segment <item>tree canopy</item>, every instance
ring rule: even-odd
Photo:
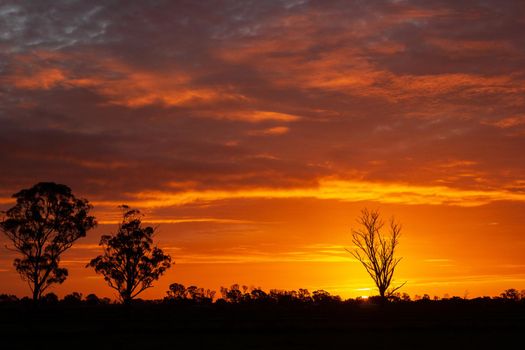
[[[142,227],[142,216],[139,211],[123,205],[123,219],[115,235],[102,235],[99,245],[103,247],[103,254],[91,260],[87,267],[93,267],[97,273],[102,274],[109,286],[117,291],[122,301],[128,303],[139,294],[145,290],[152,287],[152,283],[160,277],[171,265],[171,257],[163,252],[160,248],[153,245],[154,228],[150,226]]]
[[[85,236],[87,231],[96,225],[95,217],[88,215],[92,207],[86,199],[76,198],[68,186],[49,182],[41,182],[28,189],[24,189],[13,195],[16,200],[15,206],[5,212],[0,223],[0,228],[11,242],[13,250],[19,253],[23,256],[14,260],[14,265],[21,278],[27,282],[33,294],[33,300],[38,300],[51,285],[64,282],[68,274],[67,268],[60,267],[60,257],[78,239]]]

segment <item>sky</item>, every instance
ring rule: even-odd
[[[115,232],[120,213],[117,206],[125,203],[144,212],[144,223],[157,226],[156,243],[173,257],[174,265],[143,297],[160,299],[173,282],[215,289],[235,283],[267,289],[323,289],[346,298],[374,294],[373,285],[362,266],[344,248],[352,249],[351,233],[362,208],[378,209],[386,220],[393,216],[403,225],[398,254],[402,257],[393,284],[407,283],[401,290],[410,294],[471,297],[498,294],[508,288],[525,289],[525,5],[524,1],[402,1],[310,1],[306,0],[258,1],[4,1],[0,1],[0,210],[13,206],[12,194],[43,180],[69,185],[77,196],[89,199],[99,224],[62,257],[62,264],[69,269],[69,278],[51,291],[61,295],[76,291],[112,297],[116,295],[86,263],[101,252],[97,244],[101,235]],[[17,254],[5,248],[6,239],[0,238],[0,292],[28,295],[30,291],[11,265]]]

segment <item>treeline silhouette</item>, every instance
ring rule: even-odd
[[[343,299],[337,295],[332,295],[324,290],[316,290],[310,293],[307,289],[287,290],[271,289],[267,292],[260,288],[248,287],[235,284],[229,287],[220,287],[220,297],[216,298],[216,291],[193,286],[186,287],[179,283],[172,283],[164,298],[149,300],[138,299],[134,300],[135,304],[195,305],[221,305],[232,304],[245,305],[249,304],[274,305],[344,305],[383,305],[383,300],[380,296],[362,297]],[[397,293],[390,298],[390,302],[399,304],[414,303],[494,303],[520,303],[525,304],[525,290],[519,291],[511,287],[497,296],[487,296],[468,299],[459,296],[445,297],[441,298],[437,296],[431,297],[427,294],[410,296],[406,293]],[[61,299],[53,292],[41,296],[40,303],[47,305],[104,305],[119,304],[118,302],[107,297],[99,297],[92,292],[84,297],[80,292],[73,292],[66,295]],[[32,305],[33,301],[30,297],[19,298],[15,295],[5,294],[0,294],[0,304],[4,305],[9,304]]]
[[[514,348],[522,342],[525,329],[525,298],[515,290],[507,290],[499,296],[469,299],[454,297],[436,300],[426,296],[419,298],[398,297],[385,304],[380,297],[345,299],[320,291],[308,292],[275,290],[263,291],[259,288],[244,289],[236,285],[221,290],[213,301],[211,291],[193,286],[185,287],[177,284],[162,299],[152,300],[134,299],[131,305],[90,294],[84,297],[78,293],[71,293],[60,299],[53,293],[44,294],[37,308],[30,297],[19,299],[15,296],[0,295],[0,334],[3,348],[12,349],[106,348],[111,349],[147,349],[159,347],[170,347],[228,349],[236,348],[255,349],[341,349],[351,343],[352,348],[383,349],[433,349]]]

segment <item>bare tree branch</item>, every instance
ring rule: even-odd
[[[389,224],[390,234],[386,235],[381,232],[386,223],[381,219],[379,211],[375,210],[371,211],[365,208],[361,212],[361,216],[356,220],[361,227],[352,230],[352,242],[355,246],[354,250],[345,249],[361,263],[377,287],[381,298],[386,299],[403,286],[406,282],[397,287],[390,289],[395,270],[401,258],[395,258],[395,252],[397,247],[402,226],[392,218]]]

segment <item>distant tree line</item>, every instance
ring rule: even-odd
[[[136,299],[137,303],[176,305],[251,305],[331,305],[354,304],[383,304],[381,296],[351,298],[344,300],[323,290],[316,290],[310,293],[307,289],[291,290],[282,290],[272,289],[267,292],[259,288],[240,286],[236,284],[229,287],[221,287],[220,297],[216,298],[215,291],[194,286],[187,287],[178,283],[172,283],[169,288],[164,299],[148,300]],[[525,303],[525,291],[511,288],[504,291],[499,295],[491,297],[486,296],[471,299],[467,299],[458,296],[446,297],[441,298],[436,296],[431,297],[427,294],[411,296],[406,293],[397,293],[390,299],[392,303],[433,303],[437,302],[470,303],[495,303],[499,302],[510,303]],[[48,305],[64,305],[68,306],[81,305],[110,305],[118,303],[106,297],[99,297],[93,293],[83,297],[82,293],[75,292],[65,295],[61,300],[55,293],[51,292],[41,296],[40,303]],[[24,297],[19,299],[16,295],[0,294],[0,305],[19,304],[33,304],[32,298]]]

